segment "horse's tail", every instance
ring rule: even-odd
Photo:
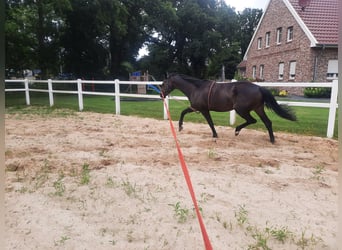
[[[296,116],[292,109],[286,105],[282,105],[278,104],[276,100],[272,94],[268,89],[261,87],[260,86],[260,90],[263,96],[263,97],[266,107],[272,110],[278,115],[283,118],[288,120],[295,121],[297,120]]]

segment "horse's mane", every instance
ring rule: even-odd
[[[190,76],[183,74],[179,74],[175,73],[170,76],[170,77],[174,77],[178,76],[179,77],[183,80],[192,83],[190,84],[194,84],[197,87],[199,87],[204,84],[210,83],[212,81],[200,79]]]

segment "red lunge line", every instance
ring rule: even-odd
[[[204,224],[199,209],[196,198],[193,188],[190,176],[185,162],[184,157],[177,139],[177,137],[174,126],[173,125],[170,113],[164,98],[163,99],[164,105],[167,112],[167,115],[169,120],[172,133],[175,141],[178,154],[181,165],[186,182],[191,195],[192,200],[194,205],[197,216],[200,226],[206,250],[212,250],[211,242],[210,241]]]

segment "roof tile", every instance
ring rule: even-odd
[[[305,24],[314,36],[319,44],[332,45],[338,45],[338,23],[339,19],[338,12],[338,0],[311,0],[308,6],[307,5],[304,9],[298,4],[299,0],[289,0],[289,1]]]

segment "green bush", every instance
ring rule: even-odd
[[[331,94],[331,88],[319,87],[306,87],[304,90],[304,96],[310,98],[329,98]]]

